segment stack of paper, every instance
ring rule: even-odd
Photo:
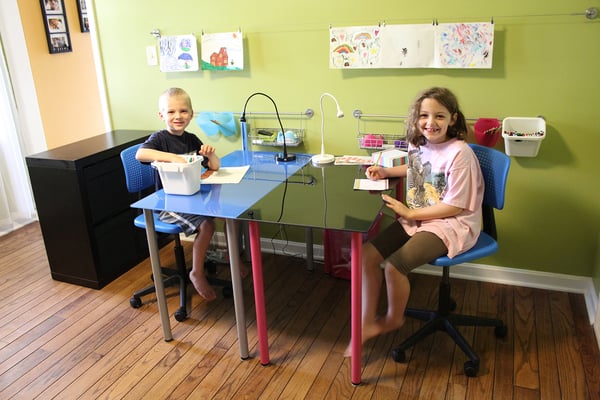
[[[389,190],[389,183],[388,179],[375,180],[367,179],[355,179],[354,184],[354,190],[361,190],[378,191]]]

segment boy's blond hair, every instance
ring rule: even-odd
[[[186,91],[182,89],[177,87],[173,87],[168,89],[163,92],[159,98],[159,104],[158,102],[159,111],[164,111],[167,105],[167,100],[172,97],[178,97],[184,100],[187,104],[191,111],[193,109],[191,99],[189,95]]]

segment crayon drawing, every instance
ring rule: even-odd
[[[231,32],[211,34],[202,34],[201,48],[202,70],[243,70],[244,66],[244,59],[242,33],[238,32]]]
[[[441,24],[437,27],[436,40],[438,62],[440,68],[492,68],[492,62],[494,35],[494,27],[492,23],[457,23],[455,24]]]
[[[160,70],[163,72],[197,71],[199,69],[197,45],[196,37],[191,34],[187,35],[182,35],[161,37],[159,42],[160,54]]]
[[[428,24],[365,26],[330,28],[329,41],[330,50],[329,67],[336,69],[369,68],[492,68],[494,28],[493,23],[458,23],[456,24]]]

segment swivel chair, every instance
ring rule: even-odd
[[[496,253],[498,249],[494,209],[501,210],[504,206],[505,191],[510,162],[510,157],[494,149],[478,145],[470,144],[478,159],[485,183],[485,189],[482,207],[483,225],[480,235],[475,245],[469,250],[452,258],[445,256],[439,257],[428,264],[443,267],[438,297],[438,309],[434,311],[406,308],[405,316],[416,318],[427,322],[418,330],[392,351],[392,358],[397,362],[406,362],[405,351],[427,336],[439,330],[444,331],[452,338],[469,359],[464,365],[465,374],[470,377],[476,376],[479,370],[480,359],[458,330],[456,326],[486,326],[495,327],[494,333],[497,338],[505,337],[507,333],[507,327],[502,320],[472,316],[462,315],[452,313],[456,307],[456,302],[452,299],[449,280],[451,267],[460,264],[473,261]]]
[[[175,311],[174,316],[177,321],[184,321],[187,317],[187,288],[189,281],[189,271],[186,266],[184,254],[179,235],[184,231],[177,225],[163,222],[158,217],[158,213],[154,213],[154,219],[155,231],[168,235],[174,240],[174,251],[177,269],[161,267],[165,287],[179,285],[180,307]],[[120,154],[125,173],[127,189],[131,193],[137,193],[141,196],[143,192],[153,189],[155,184],[152,165],[140,163],[134,156],[141,145],[137,144],[123,150]],[[134,292],[129,304],[134,308],[139,308],[142,304],[142,297],[155,292],[155,286],[153,284]],[[222,287],[224,297],[231,297],[232,293],[231,283],[227,280],[217,279],[209,275],[208,279],[211,284]],[[139,228],[146,229],[146,223],[143,213],[134,218],[134,225]],[[209,261],[206,265],[208,271],[212,273],[216,268],[215,264]]]

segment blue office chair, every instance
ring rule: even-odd
[[[175,243],[174,248],[177,269],[161,267],[165,287],[179,285],[180,306],[174,314],[177,321],[184,321],[187,317],[187,286],[189,282],[189,271],[186,266],[184,254],[179,235],[183,232],[179,225],[166,223],[160,220],[155,212],[154,219],[155,231],[172,236]],[[141,145],[137,144],[123,150],[120,154],[124,169],[127,188],[130,193],[137,193],[141,195],[149,189],[153,190],[155,185],[153,168],[148,164],[141,163],[134,156]],[[135,308],[141,307],[142,303],[141,297],[156,292],[153,284],[134,293],[130,300],[130,305]],[[231,282],[209,276],[208,281],[213,285],[222,286],[224,297],[231,297],[232,293]],[[134,218],[134,225],[139,228],[146,229],[146,223],[143,213]],[[214,272],[216,268],[215,264],[209,261],[205,266],[208,272]]]
[[[406,308],[405,316],[416,318],[428,322],[392,351],[392,358],[397,362],[406,362],[405,351],[427,336],[439,330],[448,333],[469,359],[464,365],[465,374],[470,377],[476,376],[479,370],[480,359],[458,330],[456,326],[495,326],[495,336],[499,338],[507,336],[507,328],[502,320],[472,316],[462,315],[452,313],[456,307],[456,302],[451,298],[449,276],[451,266],[473,261],[496,253],[498,249],[494,209],[503,210],[507,178],[510,165],[510,157],[494,149],[478,145],[470,144],[473,150],[478,158],[485,182],[485,190],[482,208],[483,218],[483,224],[482,231],[474,247],[467,251],[451,259],[446,256],[442,256],[429,263],[443,268],[442,277],[439,288],[438,309],[434,311]]]

